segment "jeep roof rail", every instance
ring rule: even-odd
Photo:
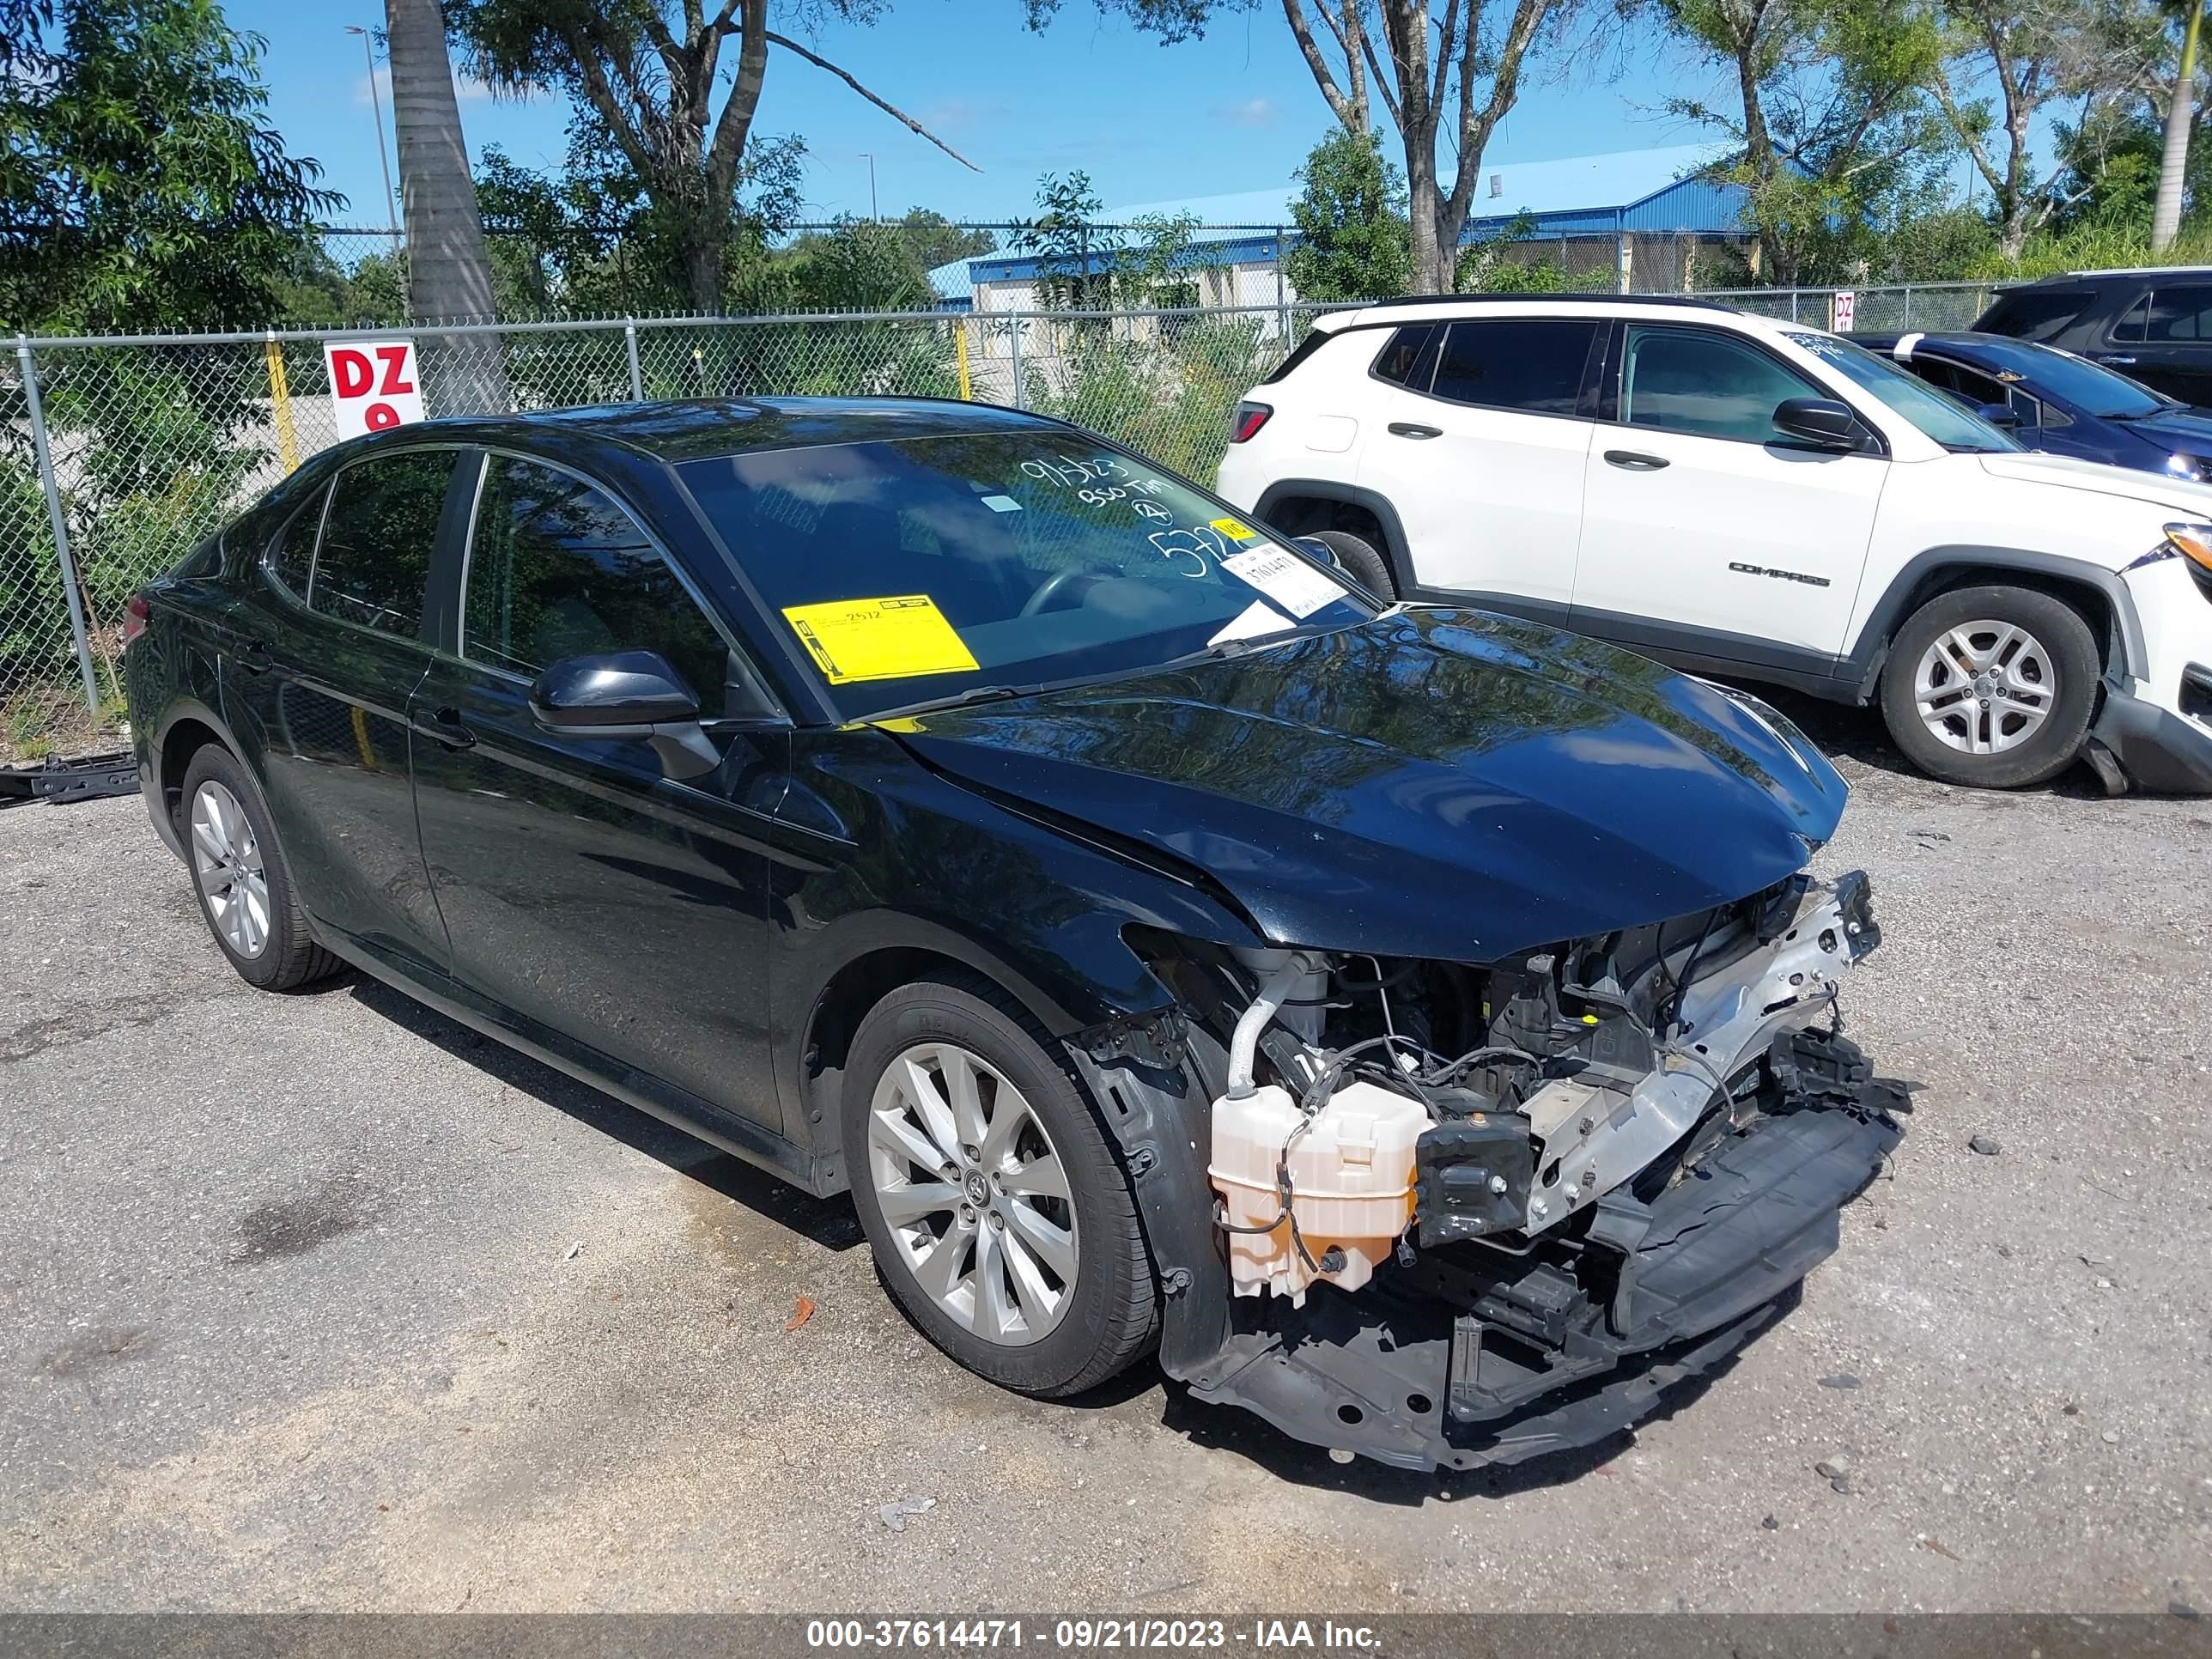
[[[1431,305],[1568,301],[1617,304],[1645,304],[1729,312],[1738,308],[1696,296],[1579,291],[1576,292],[1444,294],[1407,295],[1362,304],[1331,307],[1331,311],[1378,310],[1401,307]]]

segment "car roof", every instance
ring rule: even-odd
[[[2200,280],[2212,276],[2212,265],[2172,265],[2162,266],[2110,268],[2051,275],[2026,283],[2005,285],[1995,297],[2001,298],[2004,293],[2023,289],[2061,289],[2092,285],[2103,282],[2133,281],[2147,277],[2166,277]]]
[[[880,441],[1020,430],[1060,433],[1067,428],[1047,417],[990,404],[922,398],[763,397],[760,398],[604,404],[487,416],[446,417],[395,428],[366,441],[402,443],[436,437],[450,441],[572,450],[606,442],[671,465],[755,452]]]
[[[1554,307],[1561,315],[1582,315],[1593,307],[1601,307],[1609,314],[1646,307],[1740,318],[1747,315],[1740,310],[1691,296],[1585,292],[1410,295],[1326,313],[1315,319],[1314,327],[1332,331],[1352,325],[1368,326],[1434,316],[1437,312],[1473,316],[1499,311],[1534,317],[1551,313]]]

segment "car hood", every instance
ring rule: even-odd
[[[2142,419],[2114,423],[2124,431],[2160,448],[2200,457],[2212,455],[2212,411],[2180,408],[2160,412]]]
[[[1981,455],[1978,459],[1984,471],[1994,477],[2050,486],[2089,491],[2203,519],[2212,516],[2212,487],[2155,473],[2067,457],[2025,452]]]
[[[1400,608],[1357,628],[1145,676],[885,723],[925,764],[975,787],[1206,872],[1276,942],[1327,949],[1475,962],[1692,913],[1753,893],[1796,872],[1836,828],[1847,792],[1839,776],[1791,725],[1765,706],[1595,641],[1480,612]]]

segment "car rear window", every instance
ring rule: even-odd
[[[2001,295],[1973,325],[1975,331],[2046,343],[2063,332],[2079,315],[2093,296],[2087,290],[2018,290]]]
[[[1579,405],[1589,356],[1600,324],[1593,319],[1499,319],[1455,322],[1449,325],[1431,386],[1432,395],[1450,401],[1502,410],[1558,416],[1574,416]]]
[[[420,629],[428,573],[456,452],[434,448],[377,456],[351,465],[337,476],[306,595],[309,609],[380,632],[411,637]]]
[[[2130,318],[2142,319],[2142,330],[2131,337],[2148,343],[2197,343],[2212,341],[2212,285],[2160,286],[2151,294],[2146,315],[2140,308]]]
[[[1373,365],[1372,372],[1376,378],[1419,392],[1426,392],[1434,370],[1437,343],[1443,325],[1431,323],[1401,328],[1394,331]]]

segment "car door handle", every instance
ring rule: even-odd
[[[1423,424],[1408,422],[1390,422],[1387,429],[1393,435],[1414,439],[1429,439],[1443,435],[1441,428]]]
[[[465,722],[459,709],[452,708],[442,708],[434,711],[426,727],[428,733],[443,747],[455,750],[465,750],[474,746],[477,739]]]
[[[2132,366],[2137,361],[2133,354],[2122,354],[2105,353],[2095,354],[2094,360],[2105,365]]]
[[[1604,453],[1604,459],[1608,465],[1631,471],[1654,471],[1667,467],[1670,462],[1665,458],[1646,453],[1621,450],[1609,450]]]

